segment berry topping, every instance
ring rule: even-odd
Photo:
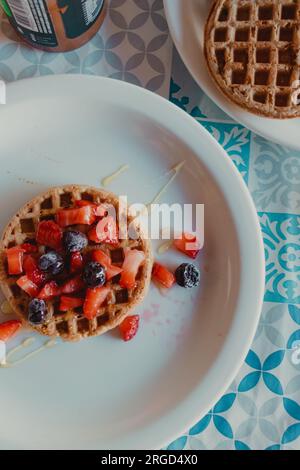
[[[21,247],[24,251],[24,253],[36,253],[38,250],[38,248],[36,244],[28,242],[21,244]]]
[[[128,341],[132,340],[137,333],[139,326],[139,319],[140,319],[139,315],[132,315],[134,316],[129,316],[121,323],[119,327],[121,334],[122,337],[124,341]]]
[[[24,275],[17,280],[16,284],[29,295],[32,297],[34,297],[38,295],[39,289],[38,287],[28,276]]]
[[[113,216],[107,216],[98,222],[96,226],[91,229],[88,235],[90,240],[96,243],[118,244],[118,232],[116,222]]]
[[[77,276],[65,282],[60,288],[61,294],[69,294],[76,293],[84,289],[85,287],[85,285],[82,279],[81,280],[81,276]]]
[[[41,299],[36,298],[31,300],[29,304],[28,315],[28,320],[31,324],[35,325],[39,325],[44,323],[47,319],[48,315],[47,308],[45,301]]]
[[[93,261],[96,261],[102,265],[106,270],[106,279],[109,280],[122,272],[122,268],[115,266],[113,266],[109,255],[108,255],[101,250],[100,249],[98,250],[94,250],[92,253],[92,257]]]
[[[196,258],[200,250],[200,243],[196,236],[187,233],[183,233],[180,239],[175,239],[174,242],[174,246],[180,251],[184,253],[191,258],[194,259]]]
[[[162,265],[158,263],[154,263],[152,274],[153,278],[165,287],[167,288],[171,288],[175,282],[175,278],[174,274],[167,269],[167,268]]]
[[[72,252],[70,258],[70,272],[72,273],[80,272],[83,266],[83,258],[80,252],[78,251],[74,251],[76,252]]]
[[[0,340],[5,342],[9,340],[21,327],[22,325],[21,321],[15,320],[11,320],[0,324]]]
[[[56,215],[56,219],[59,226],[64,227],[72,225],[80,224],[87,225],[91,225],[96,219],[92,205],[87,205],[82,207],[71,209],[67,209],[59,210]]]
[[[88,240],[85,234],[82,233],[77,231],[65,231],[63,235],[63,244],[65,249],[67,253],[79,252],[83,250],[88,244]]]
[[[136,280],[136,276],[141,265],[145,259],[145,254],[141,251],[134,249],[129,249],[129,248],[125,250],[125,257],[122,268],[123,270],[121,276],[120,283],[121,287],[129,289],[135,287]]]
[[[105,268],[99,263],[95,261],[90,261],[92,262],[87,263],[83,271],[83,279],[87,286],[92,288],[95,287],[102,286],[104,285],[106,281],[106,277]]]
[[[23,271],[23,259],[24,251],[20,246],[16,246],[6,250],[8,265],[8,272],[10,275],[14,275],[21,274]]]
[[[96,316],[102,304],[103,304],[107,297],[110,291],[110,287],[98,287],[91,289],[87,289],[86,297],[84,303],[83,310],[85,317],[91,320],[92,319]]]
[[[61,255],[54,251],[49,251],[40,257],[38,262],[38,266],[40,270],[54,276],[59,274],[63,271],[64,267],[64,261]]]
[[[55,281],[51,281],[45,284],[45,285],[39,293],[37,297],[39,298],[37,299],[49,300],[56,296],[60,295],[61,291],[56,282]]]
[[[197,267],[196,268],[193,264],[189,264],[185,263],[179,266],[176,271],[175,274],[177,284],[185,288],[190,288],[198,286],[200,282],[200,272]]]
[[[76,297],[66,296],[61,296],[59,310],[65,312],[81,306],[83,305],[84,301],[84,299]]]
[[[24,258],[23,266],[26,274],[31,281],[39,287],[41,287],[46,281],[46,274],[41,271],[38,267],[38,263],[36,259],[32,256],[27,254]]]
[[[39,244],[49,247],[55,250],[61,249],[62,239],[62,231],[60,227],[54,222],[50,220],[46,221],[43,221],[39,223],[37,230],[36,239]]]

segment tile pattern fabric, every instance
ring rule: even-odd
[[[169,445],[168,450],[180,449],[259,450],[300,449],[300,153],[277,145],[254,134],[227,116],[203,93],[190,76],[176,52],[173,61],[170,100],[196,118],[219,142],[225,149],[243,176],[255,202],[262,230],[265,248],[266,266],[265,297],[261,318],[254,342],[242,368],[230,388],[209,413],[183,435]]]
[[[24,78],[61,73],[80,73],[106,76],[127,81],[142,86],[167,97],[169,93],[170,72],[172,53],[172,44],[164,15],[162,0],[108,0],[108,12],[105,20],[100,30],[89,43],[77,50],[65,53],[50,53],[34,49],[21,42],[3,13],[1,15],[0,42],[0,79],[8,82]]]

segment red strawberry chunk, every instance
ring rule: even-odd
[[[21,327],[22,325],[21,321],[15,320],[11,320],[0,324],[0,340],[5,342],[9,340]]]
[[[37,297],[40,299],[47,300],[49,300],[60,295],[61,291],[59,287],[55,281],[51,281],[45,284],[45,285],[39,293]]]
[[[118,232],[116,222],[113,216],[108,216],[100,220],[96,226],[92,228],[88,235],[90,240],[97,243],[118,244]]]
[[[122,268],[123,270],[121,276],[120,283],[121,287],[130,289],[134,287],[136,282],[136,276],[141,265],[145,259],[145,254],[141,251],[134,249],[129,249],[129,248],[125,250],[125,257]]]
[[[70,272],[72,273],[80,272],[83,266],[83,258],[81,253],[79,252],[73,252],[72,254],[71,252],[70,263]]]
[[[6,250],[8,265],[8,272],[10,275],[14,275],[21,274],[23,271],[23,259],[24,251],[20,246],[16,246]]]
[[[92,289],[87,289],[86,297],[84,302],[83,309],[84,314],[86,318],[90,319],[90,320],[97,316],[97,314],[101,306],[104,302],[106,300],[107,296],[110,291],[110,287],[97,287]]]
[[[77,276],[65,282],[60,288],[61,294],[69,294],[76,293],[84,289],[85,287],[85,285],[83,281],[80,276]]]
[[[37,296],[39,292],[39,288],[38,287],[28,276],[24,275],[17,280],[17,285],[29,295],[32,297],[33,297]]]
[[[46,274],[41,271],[38,267],[38,263],[36,259],[32,256],[27,254],[24,258],[23,266],[26,274],[31,281],[39,287],[41,287],[46,281]]]
[[[80,207],[91,206],[93,209],[95,215],[99,217],[103,217],[107,215],[108,211],[107,205],[105,204],[96,204],[91,201],[85,200],[76,200],[75,202],[75,206]]]
[[[174,285],[175,281],[175,277],[173,273],[168,270],[167,268],[162,265],[158,263],[154,263],[152,274],[152,277],[166,288],[170,288]]]
[[[79,200],[75,200],[75,206],[78,207],[92,206],[92,207],[96,208],[96,206],[93,202],[88,200],[81,199]]]
[[[83,305],[84,301],[84,299],[76,297],[68,296],[61,296],[59,310],[65,312],[81,306]]]
[[[56,220],[60,227],[64,227],[72,225],[80,224],[85,225],[90,225],[95,222],[96,218],[92,205],[87,205],[78,208],[70,209],[59,210],[56,215]]]
[[[191,258],[194,259],[196,258],[200,250],[200,243],[196,236],[187,233],[183,233],[180,239],[175,239],[174,242],[174,246],[180,251],[184,253]]]
[[[38,250],[38,246],[32,243],[23,243],[21,246],[25,253],[36,253]]]
[[[60,227],[53,221],[49,220],[50,221],[43,221],[39,223],[37,230],[36,239],[39,244],[58,250],[62,248],[62,231]]]
[[[121,323],[119,327],[121,334],[122,337],[124,341],[129,341],[133,339],[137,333],[139,326],[139,322],[140,318],[139,315],[132,315],[134,316],[129,316],[125,318],[125,320]]]
[[[106,279],[109,280],[122,272],[122,268],[112,265],[110,257],[105,253],[101,250],[94,250],[92,253],[92,261],[96,261],[102,265],[106,270]]]

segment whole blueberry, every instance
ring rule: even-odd
[[[28,313],[28,320],[31,324],[35,325],[39,325],[44,323],[47,319],[48,315],[47,308],[47,306],[44,300],[35,298],[33,298],[29,304]]]
[[[84,233],[77,231],[66,231],[63,235],[63,244],[65,249],[67,253],[75,252],[79,252],[83,250],[88,245],[88,241],[87,237]]]
[[[87,286],[91,288],[96,287],[102,286],[105,284],[106,280],[106,274],[105,269],[100,263],[96,262],[88,262],[84,268],[83,273],[83,279]]]
[[[61,273],[63,271],[64,267],[64,261],[61,255],[58,253],[54,251],[48,251],[40,257],[38,262],[38,266],[40,270],[47,273],[51,275],[57,275]]]
[[[176,281],[179,286],[186,288],[190,288],[198,286],[200,282],[200,272],[197,267],[192,264],[184,263],[179,266],[176,270],[175,275]]]

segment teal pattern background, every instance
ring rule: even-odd
[[[241,370],[227,392],[206,416],[168,446],[169,450],[181,449],[258,450],[300,450],[300,153],[277,145],[254,134],[224,114],[197,86],[175,52],[173,62],[170,92],[170,100],[191,115],[212,134],[224,148],[235,164],[247,184],[256,205],[264,240],[266,264],[265,294],[262,315],[254,341]]]

